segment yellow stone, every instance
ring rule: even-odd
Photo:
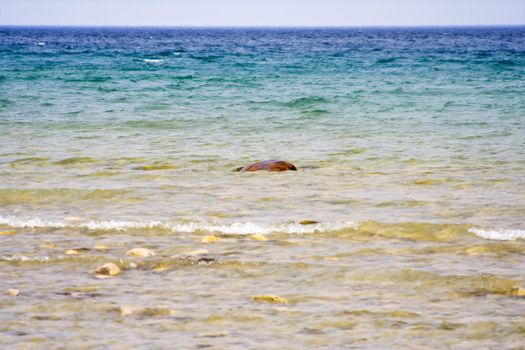
[[[201,239],[201,242],[204,243],[212,243],[217,241],[221,239],[220,238],[212,235],[213,236],[206,236]]]
[[[68,249],[70,250],[66,250],[65,253],[67,255],[78,255],[79,253],[78,251],[73,249]]]
[[[95,245],[93,249],[98,250],[106,250],[110,249],[105,245],[99,244],[97,245]]]
[[[18,296],[19,294],[19,290],[17,289],[8,289],[8,294],[11,296]]]
[[[250,236],[251,238],[251,239],[259,241],[266,241],[269,239],[264,236],[265,235],[259,234],[254,234]]]
[[[108,263],[101,266],[96,269],[91,271],[92,275],[93,273],[98,278],[105,278],[118,275],[121,273],[121,270],[118,265],[117,265],[113,263]]]
[[[263,302],[274,303],[278,303],[280,304],[287,303],[289,302],[285,299],[281,297],[273,295],[257,295],[259,296],[254,296],[250,299],[253,301]]]
[[[130,250],[125,254],[132,256],[141,257],[151,257],[156,255],[154,251],[146,248],[134,248]]]
[[[0,231],[0,235],[12,235],[16,234],[16,231]]]

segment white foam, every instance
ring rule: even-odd
[[[12,216],[0,216],[0,225],[6,225],[11,227],[26,228],[49,227],[62,228],[68,226],[66,222],[59,220],[45,220],[38,218],[20,218]]]
[[[82,218],[74,218],[78,220],[71,220],[70,216],[62,220],[46,220],[38,218],[20,218],[12,216],[0,216],[0,225],[4,225],[21,228],[56,228],[73,227],[86,228],[92,230],[113,230],[124,231],[131,228],[148,228],[161,227],[169,229],[172,227],[159,221],[139,222],[112,220],[96,220],[82,221]]]
[[[350,221],[340,222],[332,222],[320,223],[309,225],[302,225],[297,223],[275,224],[270,224],[251,222],[236,222],[227,224],[194,222],[180,223],[171,223],[159,221],[147,221],[143,222],[111,220],[91,220],[87,221],[77,220],[76,222],[66,218],[63,220],[46,220],[38,218],[21,218],[13,216],[0,216],[0,225],[6,225],[11,227],[26,228],[63,228],[67,227],[76,228],[86,228],[90,230],[110,230],[125,231],[129,229],[142,229],[161,228],[183,233],[190,233],[202,231],[207,232],[215,232],[225,234],[236,234],[240,235],[255,234],[285,233],[292,234],[305,234],[319,232],[333,231],[358,227],[355,223]]]
[[[10,256],[0,256],[0,261],[11,262],[50,262],[50,258],[48,256],[38,257],[29,257],[22,255],[14,255]]]
[[[141,222],[111,220],[109,221],[86,221],[88,222],[78,224],[78,226],[83,228],[87,228],[91,230],[111,230],[126,231],[127,229],[138,228],[153,228],[157,227],[162,228],[170,228],[169,225],[163,223],[159,221]]]
[[[467,230],[481,238],[485,239],[496,240],[508,240],[525,239],[525,230],[513,229],[491,230],[487,230],[474,227]]]
[[[173,225],[173,231],[178,232],[195,232],[199,231],[214,232],[225,234],[236,234],[240,235],[255,234],[285,233],[292,234],[305,234],[309,233],[333,231],[349,228],[356,228],[357,224],[347,221],[346,222],[334,223],[321,223],[310,225],[303,225],[295,223],[285,224],[267,224],[251,222],[226,224],[210,224],[193,222],[186,224]]]
[[[157,64],[162,63],[165,61],[161,59],[144,59],[144,62],[149,63],[153,63]]]

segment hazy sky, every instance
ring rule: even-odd
[[[0,0],[0,24],[31,25],[109,25],[208,26],[358,26],[377,25],[381,26],[400,25],[490,25],[525,24],[525,0],[184,0],[13,0]]]

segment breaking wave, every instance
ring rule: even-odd
[[[374,222],[366,222],[358,223],[351,221],[325,222],[314,222],[307,224],[295,222],[281,223],[245,222],[226,223],[190,221],[180,222],[172,222],[155,220],[147,221],[103,220],[90,220],[79,217],[68,217],[61,219],[46,219],[35,217],[26,218],[13,216],[0,216],[0,225],[15,228],[41,229],[46,228],[76,228],[97,231],[122,231],[146,229],[156,229],[170,231],[177,233],[189,233],[204,232],[232,235],[267,234],[277,233],[298,234],[320,233],[345,230],[353,230],[357,233],[379,235],[385,237],[402,237],[428,239],[445,239],[450,235],[454,236],[471,233],[482,239],[504,241],[520,239],[525,239],[525,230],[515,229],[484,229],[456,224],[404,223],[393,224]]]
[[[251,222],[240,223],[236,222],[227,224],[194,222],[173,223],[158,221],[146,221],[142,222],[111,220],[86,220],[82,218],[68,218],[61,220],[50,220],[38,218],[22,218],[11,216],[0,216],[0,225],[4,225],[16,228],[82,228],[91,230],[114,231],[125,231],[129,229],[154,229],[156,228],[169,230],[180,233],[209,232],[214,232],[222,234],[236,234],[240,235],[280,233],[299,234],[334,231],[358,227],[355,223],[349,221],[341,222],[328,222],[305,225],[298,223],[270,224]]]

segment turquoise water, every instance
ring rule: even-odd
[[[136,332],[142,319],[176,334],[193,346],[208,345],[228,348],[279,347],[287,337],[297,337],[297,348],[342,346],[344,338],[368,348],[438,345],[446,341],[459,348],[522,344],[523,334],[516,311],[523,310],[523,241],[525,230],[525,28],[291,29],[0,28],[0,33],[0,232],[0,267],[0,275],[10,288],[19,288],[26,307],[10,298],[0,302],[10,323],[1,330],[11,346],[39,343],[46,349],[57,345],[26,330],[37,327],[41,314],[58,318],[44,327],[48,336],[78,315],[87,329],[68,328],[71,336],[90,340],[86,348],[107,345],[108,338],[95,339],[89,327],[99,320],[116,332]],[[298,172],[235,173],[234,168],[267,159],[284,159],[297,165]],[[109,260],[123,268],[122,275],[110,280],[93,280],[88,271]],[[261,311],[250,296],[274,293],[289,299],[288,305]],[[153,337],[146,326],[144,338],[133,338],[133,347],[161,346],[170,339],[166,332]],[[138,245],[157,250],[157,257],[138,262],[125,253]],[[194,249],[206,249],[218,264],[204,265],[187,258]],[[21,324],[12,321],[20,311],[32,315]],[[284,336],[271,341],[274,321]],[[165,279],[184,285],[188,299]],[[51,297],[57,303],[47,309],[39,298]],[[130,296],[128,284],[146,278]],[[213,297],[199,298],[211,287],[219,291]],[[215,244],[200,241],[209,235],[220,238]],[[251,234],[261,234],[270,241],[250,240]],[[248,341],[255,331],[260,342]],[[69,249],[81,249],[74,255],[64,253]]]

